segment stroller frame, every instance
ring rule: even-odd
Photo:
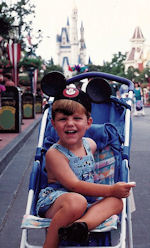
[[[130,137],[129,132],[130,134],[131,116],[131,110],[133,95],[134,85],[130,80],[110,74],[99,72],[88,72],[73,77],[67,80],[67,83],[72,83],[86,78],[101,77],[101,78],[117,82],[128,85],[129,91],[128,98],[126,104],[130,107],[126,109],[125,118],[125,134],[124,143],[125,151],[125,155],[123,160],[125,173],[127,177],[121,179],[124,181],[130,182],[129,174],[129,170],[128,153],[130,142]],[[44,112],[43,117],[41,123],[41,128],[40,130],[38,144],[36,152],[35,159],[32,172],[30,178],[30,183],[29,187],[28,198],[26,208],[25,215],[32,215],[32,206],[35,192],[36,188],[36,183],[39,171],[40,165],[41,156],[41,152],[43,145],[44,136],[45,132],[46,122],[48,115],[48,107]],[[130,200],[128,197],[127,199],[123,199],[123,209],[121,215],[121,219],[120,236],[118,244],[113,246],[106,246],[104,247],[124,248],[126,247],[133,248],[132,227],[131,213]],[[30,228],[24,228],[22,231],[22,235],[21,239],[20,248],[41,248],[41,246],[36,245],[32,245],[28,243],[28,233]],[[126,234],[128,229],[128,247],[127,245]],[[62,247],[72,248],[77,246],[64,246]],[[95,229],[90,232],[99,232],[99,230]],[[99,246],[90,246],[92,248]],[[82,247],[90,247],[88,246],[79,246]],[[98,247],[103,247],[102,245]],[[63,246],[58,246],[61,247]]]

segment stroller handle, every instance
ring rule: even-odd
[[[86,72],[88,73],[83,73],[75,76],[67,80],[67,83],[69,83],[73,82],[87,78],[98,77],[104,78],[105,79],[114,81],[119,82],[119,83],[128,85],[129,88],[128,91],[132,91],[134,90],[134,86],[133,82],[125,78],[114,75],[108,73],[98,72]]]

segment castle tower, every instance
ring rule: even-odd
[[[76,6],[75,5],[72,11],[72,20],[71,35],[71,41],[70,39],[71,45],[71,51],[72,55],[71,62],[72,66],[74,64],[78,64],[79,52],[79,47],[78,32],[77,26],[78,16],[78,11]]]
[[[125,63],[125,71],[127,71],[129,67],[138,68],[136,69],[143,70],[143,63],[142,61],[143,57],[144,45],[145,39],[141,30],[139,26],[137,26],[134,31],[133,35],[130,41],[131,41],[131,48],[127,55],[127,57]]]
[[[85,64],[86,47],[84,39],[84,32],[83,23],[81,23],[80,34],[81,37],[79,41],[78,36],[78,11],[76,6],[74,4],[74,7],[72,11],[71,22],[71,26],[69,22],[69,17],[67,20],[67,25],[61,29],[61,34],[56,36],[57,51],[58,59],[58,64],[63,67],[64,73],[66,77],[71,77],[73,72],[70,72],[68,69],[69,66],[74,66],[80,64]]]

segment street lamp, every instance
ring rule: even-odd
[[[17,43],[20,37],[19,36],[19,25],[14,25],[12,26],[13,30],[13,39],[14,43]]]
[[[20,27],[15,21],[14,25],[11,26],[11,30],[9,32],[9,37],[12,41],[13,40],[14,43],[18,43],[19,39],[20,41],[20,36],[19,31]]]

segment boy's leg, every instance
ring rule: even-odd
[[[85,222],[87,223],[88,227],[89,230],[93,229],[104,221],[108,218],[115,214],[119,214],[122,210],[123,206],[122,200],[118,198],[112,197],[107,197],[109,198],[105,198],[97,203],[92,205],[88,210],[85,215],[81,217],[78,221]]]
[[[81,217],[85,211],[87,207],[87,202],[85,198],[81,195],[76,193],[66,193],[57,198],[57,199],[47,212],[46,215],[47,218],[52,218],[52,221],[48,230],[45,242],[43,247],[46,248],[57,248],[58,246],[58,230],[60,227],[67,226]]]

